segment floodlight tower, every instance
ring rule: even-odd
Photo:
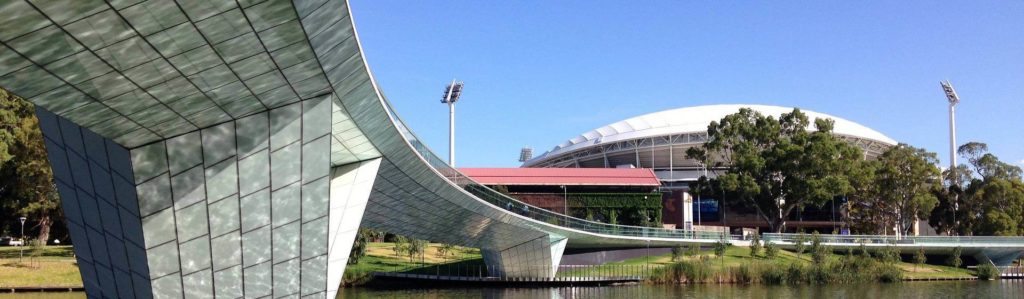
[[[444,95],[441,102],[448,105],[449,109],[449,123],[450,127],[449,138],[449,165],[454,168],[455,166],[455,104],[461,95],[461,92],[464,84],[453,79],[453,81],[446,87]]]
[[[959,98],[950,82],[948,80],[939,82],[947,98],[949,105],[949,127],[950,141],[949,146],[950,166],[949,170],[950,174],[957,168],[956,153],[956,142],[955,119],[955,107],[959,102]],[[954,227],[958,227],[959,223],[956,218],[959,204],[958,199],[958,194],[954,194],[954,209],[953,213],[954,223]],[[953,185],[954,184],[959,184],[958,179],[956,175],[951,175]]]

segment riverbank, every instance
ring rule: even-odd
[[[65,291],[69,288],[80,288],[82,283],[78,267],[72,252],[71,246],[46,246],[41,248],[25,247],[0,247],[0,289],[31,288],[52,289]],[[24,257],[20,259],[21,249],[24,249]]]

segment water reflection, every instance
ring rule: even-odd
[[[991,282],[964,281],[960,282],[912,282],[893,284],[862,284],[817,286],[813,285],[792,286],[726,285],[668,286],[643,285],[600,287],[530,288],[470,288],[379,290],[359,288],[346,289],[338,294],[338,298],[352,299],[385,297],[394,298],[493,298],[497,299],[544,298],[574,299],[579,298],[774,298],[971,298],[1024,298],[1024,281],[1014,280]]]
[[[1024,280],[1004,280],[987,282],[968,281],[954,282],[911,282],[892,284],[862,284],[817,286],[809,285],[796,286],[724,285],[671,286],[647,285],[596,287],[532,288],[463,288],[386,290],[359,288],[343,289],[336,298],[354,299],[369,298],[480,298],[497,299],[556,298],[560,299],[605,298],[651,299],[662,298],[822,298],[852,299],[877,298],[1024,298]],[[85,298],[84,293],[0,293],[0,299],[24,298],[29,299],[74,299]]]

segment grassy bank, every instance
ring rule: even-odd
[[[909,263],[902,261],[882,262],[873,258],[862,257],[858,255],[848,256],[844,254],[825,253],[820,263],[814,263],[810,254],[799,254],[781,249],[774,259],[765,258],[763,254],[757,257],[751,257],[749,248],[743,247],[729,246],[722,257],[718,257],[710,250],[702,250],[697,255],[685,257],[676,262],[671,262],[671,256],[667,255],[651,258],[653,264],[660,266],[648,276],[653,283],[755,283],[778,284],[823,283],[882,282],[892,282],[905,279],[940,278],[967,278],[976,276],[974,271],[963,268],[957,268],[939,265]],[[625,264],[643,262],[643,258],[620,262]]]
[[[19,259],[20,247],[0,247],[0,287],[82,287],[81,277],[70,246],[47,246],[39,248],[24,247],[25,258]]]
[[[468,271],[472,268],[478,268],[483,265],[482,259],[479,249],[456,246],[445,256],[438,255],[438,250],[442,245],[438,243],[429,243],[422,254],[411,257],[407,255],[396,255],[394,249],[396,244],[388,242],[373,242],[368,243],[366,255],[353,265],[347,265],[343,281],[343,285],[358,285],[366,282],[373,272],[400,272],[441,274],[448,273],[455,274]]]

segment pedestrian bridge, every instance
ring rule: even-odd
[[[907,255],[913,254],[922,249],[926,255],[951,255],[956,248],[960,248],[962,256],[972,256],[980,262],[988,260],[997,266],[1008,266],[1024,252],[1024,237],[974,236],[901,236],[861,235],[818,235],[821,244],[835,250],[858,249],[862,246],[870,252],[876,252],[890,248],[894,248],[902,254]],[[809,244],[811,235],[805,234],[792,234],[764,233],[763,238],[764,242],[770,242],[786,249],[793,249],[801,240]]]
[[[468,179],[438,158],[418,139],[390,105],[367,65],[346,0],[188,1],[56,1],[0,0],[0,86],[34,104],[85,288],[90,297],[335,297],[355,235],[360,225],[417,238],[481,248],[487,266],[503,277],[553,277],[565,248],[591,249],[657,247],[715,243],[729,236],[713,233],[603,224],[549,212],[517,201]],[[1014,239],[991,251],[988,243],[960,244],[982,254],[1018,255],[1024,244]]]

